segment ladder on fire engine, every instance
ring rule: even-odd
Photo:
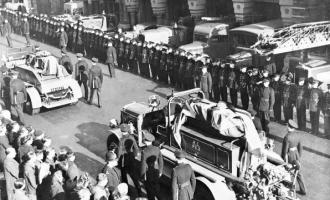
[[[323,46],[330,45],[330,21],[324,21],[320,22],[316,22],[297,24],[277,30],[276,29],[272,35],[259,35],[257,43],[250,47],[258,53],[262,55],[278,54],[296,51]]]

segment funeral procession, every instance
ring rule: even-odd
[[[0,200],[330,200],[330,142],[330,0],[0,0]]]

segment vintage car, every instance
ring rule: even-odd
[[[63,66],[59,65],[57,59],[48,52],[44,51],[40,51],[35,54],[30,54],[24,59],[26,63],[17,62],[12,70],[19,72],[19,79],[23,80],[26,86],[28,97],[28,99],[25,105],[25,111],[30,114],[35,114],[39,113],[41,107],[50,108],[58,107],[63,105],[72,104],[76,104],[81,96],[82,98],[82,93],[77,81],[73,79],[71,75],[67,73],[67,72]]]
[[[258,199],[268,199],[268,197],[275,196],[281,199],[297,199],[292,187],[290,186],[296,173],[295,169],[293,173],[286,166],[280,156],[274,152],[267,146],[274,146],[265,142],[265,138],[258,135],[256,131],[250,116],[247,112],[236,108],[224,107],[220,108],[217,104],[204,99],[204,93],[198,88],[190,90],[174,93],[168,96],[167,104],[163,109],[159,109],[156,103],[156,107],[151,103],[147,104],[134,102],[127,105],[121,110],[121,122],[130,124],[135,127],[135,131],[131,131],[137,139],[140,147],[144,146],[143,141],[143,133],[142,129],[146,129],[155,135],[157,142],[155,143],[160,145],[164,160],[163,180],[168,182],[176,161],[174,154],[175,150],[182,149],[187,153],[186,162],[191,165],[195,173],[197,181],[197,186],[194,195],[194,199],[199,200],[217,200],[250,199],[251,196],[259,195]],[[257,171],[262,173],[260,176],[266,176],[270,180],[262,186],[252,180],[255,177],[249,176]],[[110,137],[114,141],[118,141],[121,137],[120,130],[117,128],[110,130]],[[226,119],[225,115],[219,116],[227,112],[233,117]],[[227,184],[230,182],[234,185],[231,190]],[[238,123],[230,123],[233,120]]]

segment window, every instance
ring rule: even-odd
[[[199,41],[207,43],[209,37],[208,36],[208,35],[196,33],[194,33],[194,41]]]

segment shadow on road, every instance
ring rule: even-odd
[[[79,139],[78,144],[82,145],[84,147],[98,156],[104,159],[105,154],[107,149],[106,146],[106,142],[108,134],[109,127],[106,125],[94,122],[87,122],[89,123],[84,123],[77,126],[79,127],[77,127],[80,131],[81,132],[74,135]]]

